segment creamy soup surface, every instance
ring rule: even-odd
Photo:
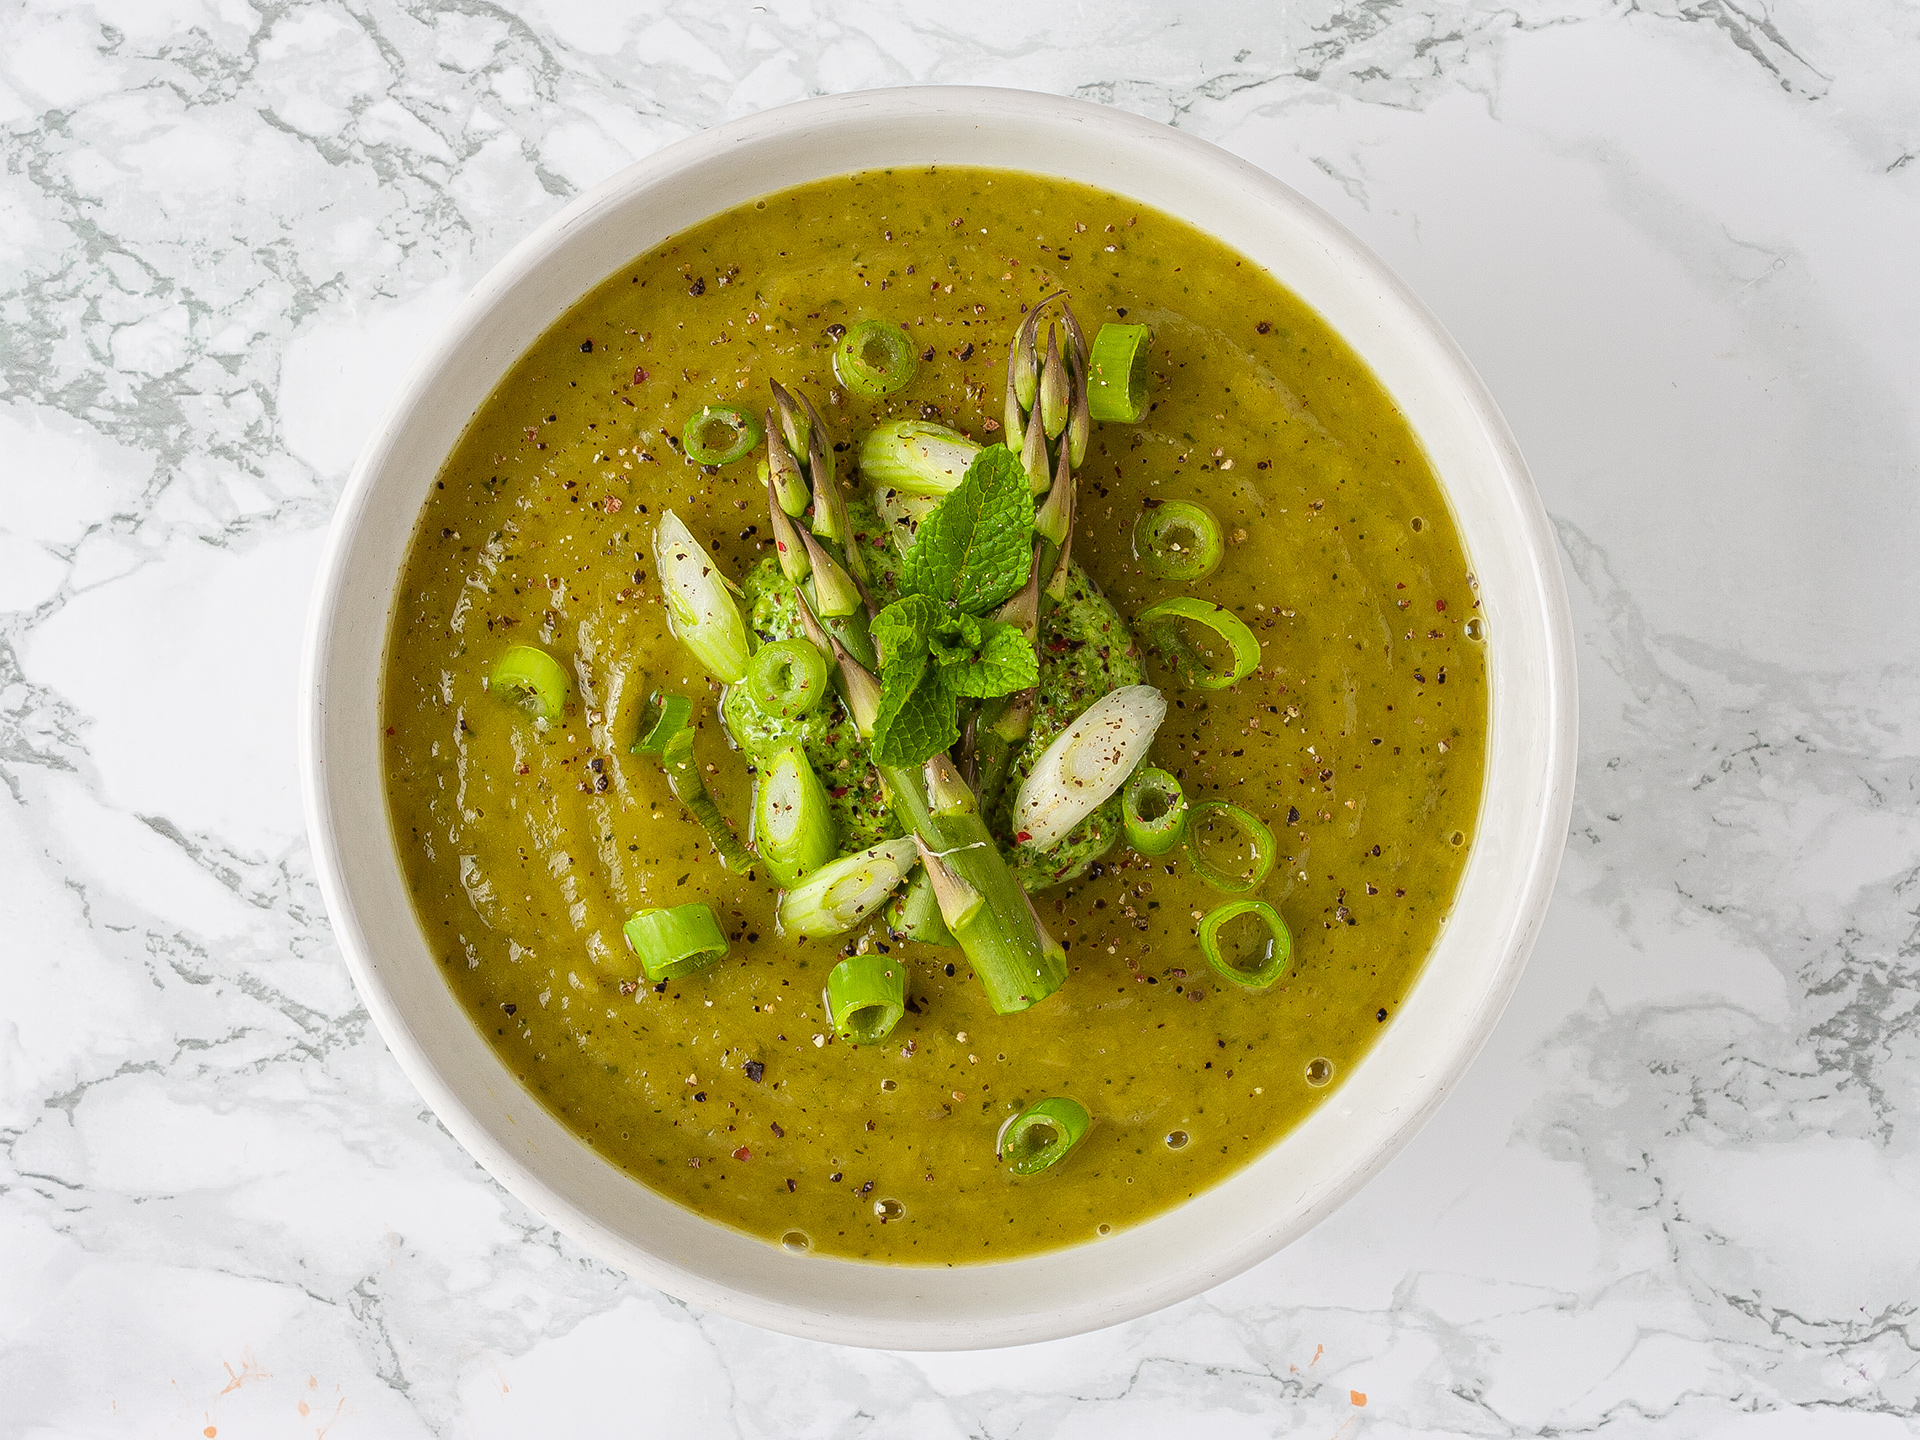
[[[1482,790],[1488,693],[1481,622],[1468,560],[1430,466],[1393,402],[1343,341],[1270,275],[1192,228],[1116,195],[1020,173],[934,168],[865,173],[803,186],[717,216],[606,278],[520,359],[475,417],[435,483],[407,558],[386,656],[384,712],[387,799],[421,924],[452,988],[510,1070],[581,1138],[640,1182],[714,1220],[813,1253],[906,1263],[982,1262],[1097,1239],[1174,1206],[1258,1156],[1338,1088],[1394,1016],[1445,920],[1467,858]],[[1184,688],[1146,652],[1144,670],[1171,706],[1149,762],[1178,775],[1189,799],[1228,798],[1271,826],[1279,855],[1260,891],[1294,936],[1290,971],[1259,994],[1220,981],[1197,949],[1198,918],[1224,901],[1179,850],[1151,859],[1118,844],[1079,881],[1035,896],[1049,930],[1068,946],[1069,979],[1022,1014],[995,1015],[959,950],[893,941],[880,921],[825,941],[780,934],[773,884],[726,871],[650,757],[630,753],[642,700],[663,686],[694,701],[700,762],[715,800],[746,836],[754,775],[716,716],[722,690],[670,635],[651,557],[655,518],[670,505],[736,579],[770,554],[766,500],[751,456],[717,469],[690,464],[678,444],[688,414],[708,403],[762,411],[773,379],[813,395],[837,445],[847,496],[862,494],[852,460],[863,432],[888,417],[934,418],[985,445],[999,442],[1007,346],[1027,307],[1063,288],[1089,336],[1113,320],[1152,327],[1152,409],[1139,425],[1095,424],[1080,477],[1072,556],[1124,617],[1167,595],[1198,594],[1234,610],[1260,639],[1261,669],[1221,692]],[[825,976],[844,952],[884,946],[909,966],[908,1013],[881,1045],[837,1041],[821,1006]],[[708,902],[731,937],[722,962],[660,988],[644,983],[621,928],[636,909]],[[1221,568],[1188,586],[1151,578],[1134,553],[1135,520],[1156,501],[1205,503],[1228,540]],[[904,324],[922,358],[912,385],[885,400],[863,400],[838,386],[829,359],[840,330],[872,316]],[[1080,1099],[1094,1124],[1067,1160],[1037,1176],[1013,1175],[994,1152],[1005,1119],[1049,1094]],[[572,672],[573,697],[560,721],[542,727],[483,686],[495,657],[520,642],[545,647]]]

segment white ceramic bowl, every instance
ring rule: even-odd
[[[501,261],[450,319],[415,367],[352,477],[332,529],[312,612],[302,684],[304,795],[320,882],[343,950],[368,1010],[405,1070],[455,1137],[515,1196],[591,1252],[689,1302],[795,1335],[860,1345],[927,1349],[999,1346],[1077,1333],[1146,1313],[1220,1283],[1288,1244],[1356,1191],[1427,1119],[1479,1050],[1513,991],[1547,904],[1567,833],[1575,755],[1575,682],[1568,608],[1550,529],[1508,429],[1466,359],[1428,311],[1344,229],[1285,185],[1206,143],[1109,108],[1025,92],[919,87],[814,100],[733,122],[675,145],[577,199]],[[636,255],[716,212],[796,183],[873,167],[934,163],[1032,170],[1043,157],[1051,174],[1111,189],[1193,223],[1267,268],[1359,351],[1406,414],[1442,480],[1477,573],[1490,646],[1492,718],[1488,784],[1477,837],[1452,917],[1412,993],[1365,1060],[1302,1126],[1231,1178],[1149,1223],[1064,1252],[956,1269],[881,1266],[788,1253],[697,1217],[631,1180],[574,1137],[516,1082],[446,987],[416,923],[391,834],[380,781],[379,674],[396,582],[418,511],[464,426],[512,362],[580,296]]]

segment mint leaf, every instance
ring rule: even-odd
[[[989,621],[982,624],[983,638],[978,649],[963,661],[943,666],[944,677],[957,695],[972,698],[989,698],[1016,693],[1039,683],[1037,657],[1033,647],[1016,625]]]
[[[951,665],[971,661],[977,654],[983,639],[983,623],[978,619],[962,612],[946,612],[932,628],[928,636],[927,647],[936,664]]]
[[[916,661],[887,665],[882,671],[882,695],[876,716],[870,751],[873,760],[882,765],[914,766],[951,747],[959,738],[958,703],[943,670],[923,655]]]
[[[983,449],[975,458],[962,482],[920,525],[914,545],[904,559],[898,576],[904,594],[922,595],[977,616],[993,608],[1013,594],[1026,581],[1032,558],[1033,499],[1023,466],[1003,444]]]
[[[885,607],[872,619],[871,632],[881,657],[884,668],[926,657],[928,651],[930,634],[948,613],[938,602],[921,595],[907,595]]]

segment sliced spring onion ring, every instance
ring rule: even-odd
[[[1146,325],[1103,323],[1094,340],[1089,360],[1088,405],[1091,418],[1102,422],[1137,423],[1147,412],[1149,386],[1148,355],[1151,333]]]
[[[766,715],[792,720],[809,714],[824,700],[829,688],[829,668],[825,656],[806,639],[793,638],[768,643],[755,654],[748,667],[745,684],[757,707]]]
[[[1273,832],[1252,813],[1222,800],[1207,800],[1193,804],[1185,838],[1188,854],[1197,874],[1217,889],[1234,895],[1255,890],[1273,868],[1277,849]],[[1221,842],[1211,832],[1220,821],[1232,827],[1248,849],[1247,857],[1234,870],[1218,864],[1207,851]]]
[[[1036,1102],[1009,1120],[1001,1129],[995,1149],[1015,1174],[1030,1175],[1046,1170],[1061,1161],[1083,1138],[1092,1121],[1084,1105],[1068,1097],[1050,1097]]]
[[[1262,900],[1242,900],[1225,904],[1208,913],[1201,922],[1198,931],[1201,948],[1212,968],[1231,983],[1249,990],[1264,990],[1274,983],[1289,967],[1292,941],[1289,929],[1274,909]],[[1237,958],[1230,959],[1222,953],[1219,943],[1220,932],[1226,924],[1249,914],[1256,917],[1266,926],[1267,936],[1254,952],[1259,963],[1250,967]]]
[[[879,398],[895,393],[910,383],[917,371],[918,362],[910,341],[897,323],[876,318],[858,322],[848,330],[835,347],[832,359],[835,375],[848,390],[867,398]]]
[[[653,536],[654,559],[673,633],[705,666],[726,683],[736,683],[744,676],[751,651],[745,621],[713,557],[672,510],[663,512]]]
[[[867,953],[845,958],[830,972],[827,985],[829,1017],[840,1039],[856,1044],[875,1044],[885,1039],[905,1012],[906,965],[899,958]]]
[[[1218,519],[1205,506],[1190,501],[1170,500],[1143,511],[1135,525],[1133,535],[1134,553],[1150,576],[1186,583],[1205,578],[1218,568],[1224,556],[1224,544]]]
[[[1157,856],[1170,850],[1183,838],[1188,818],[1188,806],[1182,787],[1173,775],[1159,768],[1143,766],[1129,780],[1123,792],[1122,805],[1123,820],[1129,843],[1139,854]]]
[[[919,859],[912,837],[901,837],[836,859],[813,871],[782,897],[777,915],[786,930],[815,938],[841,934],[863,921],[889,898]]]
[[[760,420],[749,412],[730,407],[709,405],[695,412],[686,422],[681,437],[684,453],[689,460],[702,465],[723,466],[742,459],[759,445],[763,434]],[[712,443],[717,432],[725,437],[719,444]]]
[[[802,877],[832,859],[837,852],[838,833],[826,792],[799,745],[785,747],[762,768],[756,782],[754,837],[756,848],[776,882],[784,888],[795,886]]]
[[[1076,825],[1118,790],[1146,753],[1168,710],[1160,691],[1149,685],[1132,685],[1111,692],[1084,711],[1045,750],[1022,785],[1013,806],[1012,819],[1016,842],[1040,850],[1050,849]]]
[[[945,921],[930,877],[924,870],[915,876],[905,891],[895,897],[887,907],[886,924],[894,939],[936,946],[953,946],[957,943]]]
[[[739,841],[707,791],[694,752],[695,727],[690,723],[692,707],[686,697],[654,692],[642,706],[633,753],[656,755],[668,780],[670,790],[702,826],[726,869],[738,874],[751,874],[758,858]]]
[[[870,487],[876,491],[890,489],[906,494],[940,497],[958,488],[981,447],[947,426],[911,419],[891,421],[872,428],[861,442],[858,468]]]
[[[655,983],[676,979],[702,969],[725,956],[729,944],[711,908],[703,903],[692,903],[668,909],[641,909],[624,924],[624,936],[639,959],[647,981]]]
[[[1245,678],[1261,663],[1261,648],[1252,631],[1232,612],[1212,602],[1184,596],[1161,601],[1140,612],[1135,621],[1136,631],[1165,654],[1169,662],[1185,682],[1207,689],[1225,689]],[[1189,621],[1210,631],[1231,650],[1231,668],[1217,670],[1179,629],[1179,621]]]
[[[515,645],[508,648],[495,663],[488,676],[487,689],[523,706],[537,718],[549,722],[558,721],[571,692],[571,681],[565,669],[546,651],[534,646]]]

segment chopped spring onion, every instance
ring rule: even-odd
[[[1208,913],[1200,923],[1198,934],[1202,950],[1212,968],[1231,983],[1251,991],[1269,988],[1287,969],[1291,959],[1291,936],[1287,925],[1269,904],[1255,899],[1227,903]],[[1231,957],[1223,953],[1219,945],[1221,928],[1244,916],[1256,916],[1267,932],[1250,943],[1241,943]]]
[[[757,863],[755,855],[741,844],[707,792],[694,752],[695,727],[690,722],[692,704],[684,697],[654,693],[642,708],[633,753],[657,755],[673,794],[702,825],[726,869],[738,874],[750,874]]]
[[[890,933],[896,939],[936,946],[953,946],[957,944],[943,917],[930,876],[924,870],[914,876],[907,889],[888,903],[886,922]]]
[[[900,555],[904,557],[917,538],[919,525],[938,507],[939,500],[930,496],[909,494],[889,487],[875,487],[871,493],[872,502]]]
[[[783,896],[777,914],[784,929],[813,937],[835,936],[853,928],[884,903],[918,862],[918,854],[912,837],[900,837],[836,859],[813,871]]]
[[[1162,769],[1143,765],[1129,780],[1123,792],[1123,820],[1129,844],[1140,854],[1154,856],[1165,853],[1177,845],[1185,833],[1189,807],[1177,778]]]
[[[712,556],[671,509],[663,513],[653,536],[654,557],[673,633],[705,666],[726,683],[737,683],[745,674],[751,649],[746,626],[736,602]]]
[[[826,792],[799,745],[785,747],[762,768],[756,783],[754,838],[757,850],[777,884],[792,888],[805,875],[832,859],[838,850],[837,829]]]
[[[913,495],[944,496],[959,486],[981,447],[947,426],[916,420],[895,420],[877,426],[865,435],[859,451],[859,467],[869,486],[877,491],[887,489]]]
[[[1093,342],[1089,364],[1088,407],[1092,419],[1105,422],[1136,423],[1146,414],[1149,388],[1148,351],[1152,333],[1145,325],[1103,323]]]
[[[1050,1097],[1036,1102],[1010,1119],[1002,1128],[995,1149],[1015,1174],[1024,1175],[1036,1174],[1057,1164],[1081,1141],[1090,1126],[1091,1117],[1083,1105],[1068,1097]]]
[[[1011,814],[1017,843],[1047,851],[1122,786],[1147,751],[1168,710],[1160,691],[1149,685],[1131,685],[1113,691],[1089,707],[1048,746],[1021,787]]]
[[[692,903],[668,909],[641,909],[624,924],[624,936],[639,959],[647,981],[655,983],[681,978],[713,963],[726,955],[729,944],[711,908],[703,903]]]
[[[487,689],[523,706],[539,719],[549,722],[559,720],[571,692],[571,681],[565,669],[547,652],[535,646],[515,645],[508,648],[495,663],[487,679]]]
[[[897,323],[880,319],[869,319],[857,323],[841,338],[832,355],[834,374],[849,391],[867,398],[879,398],[895,393],[911,382],[917,370],[917,360],[910,341]]]
[[[687,419],[681,437],[684,453],[689,460],[701,465],[722,466],[738,461],[752,452],[762,439],[761,421],[747,411],[725,406],[704,406]]]
[[[1260,643],[1249,628],[1226,607],[1192,597],[1175,597],[1150,606],[1135,618],[1136,631],[1162,651],[1183,681],[1207,689],[1225,689],[1245,678],[1261,663]],[[1179,627],[1181,621],[1189,621],[1207,631],[1231,652],[1231,665],[1223,670],[1212,663],[1209,651],[1216,653],[1218,646],[1198,648]]]
[[[862,953],[842,960],[828,975],[827,994],[830,1020],[840,1038],[855,1044],[874,1044],[884,1040],[905,1012],[906,965],[896,957]]]
[[[643,709],[641,717],[642,728],[631,748],[631,753],[660,755],[676,734],[688,727],[692,709],[692,702],[684,695],[656,693]]]
[[[1219,520],[1204,505],[1173,499],[1143,511],[1134,527],[1134,552],[1148,574],[1156,578],[1187,582],[1203,579],[1218,569],[1225,552]]]
[[[1237,894],[1252,891],[1266,878],[1274,863],[1277,849],[1273,833],[1262,821],[1244,809],[1221,800],[1205,800],[1192,805],[1185,843],[1194,869],[1207,883],[1224,892]],[[1230,846],[1243,851],[1222,864],[1214,857]]]
[[[746,686],[757,707],[768,716],[789,719],[804,717],[816,709],[829,692],[829,668],[826,658],[807,640],[795,638],[772,642],[762,647],[747,665]]]

